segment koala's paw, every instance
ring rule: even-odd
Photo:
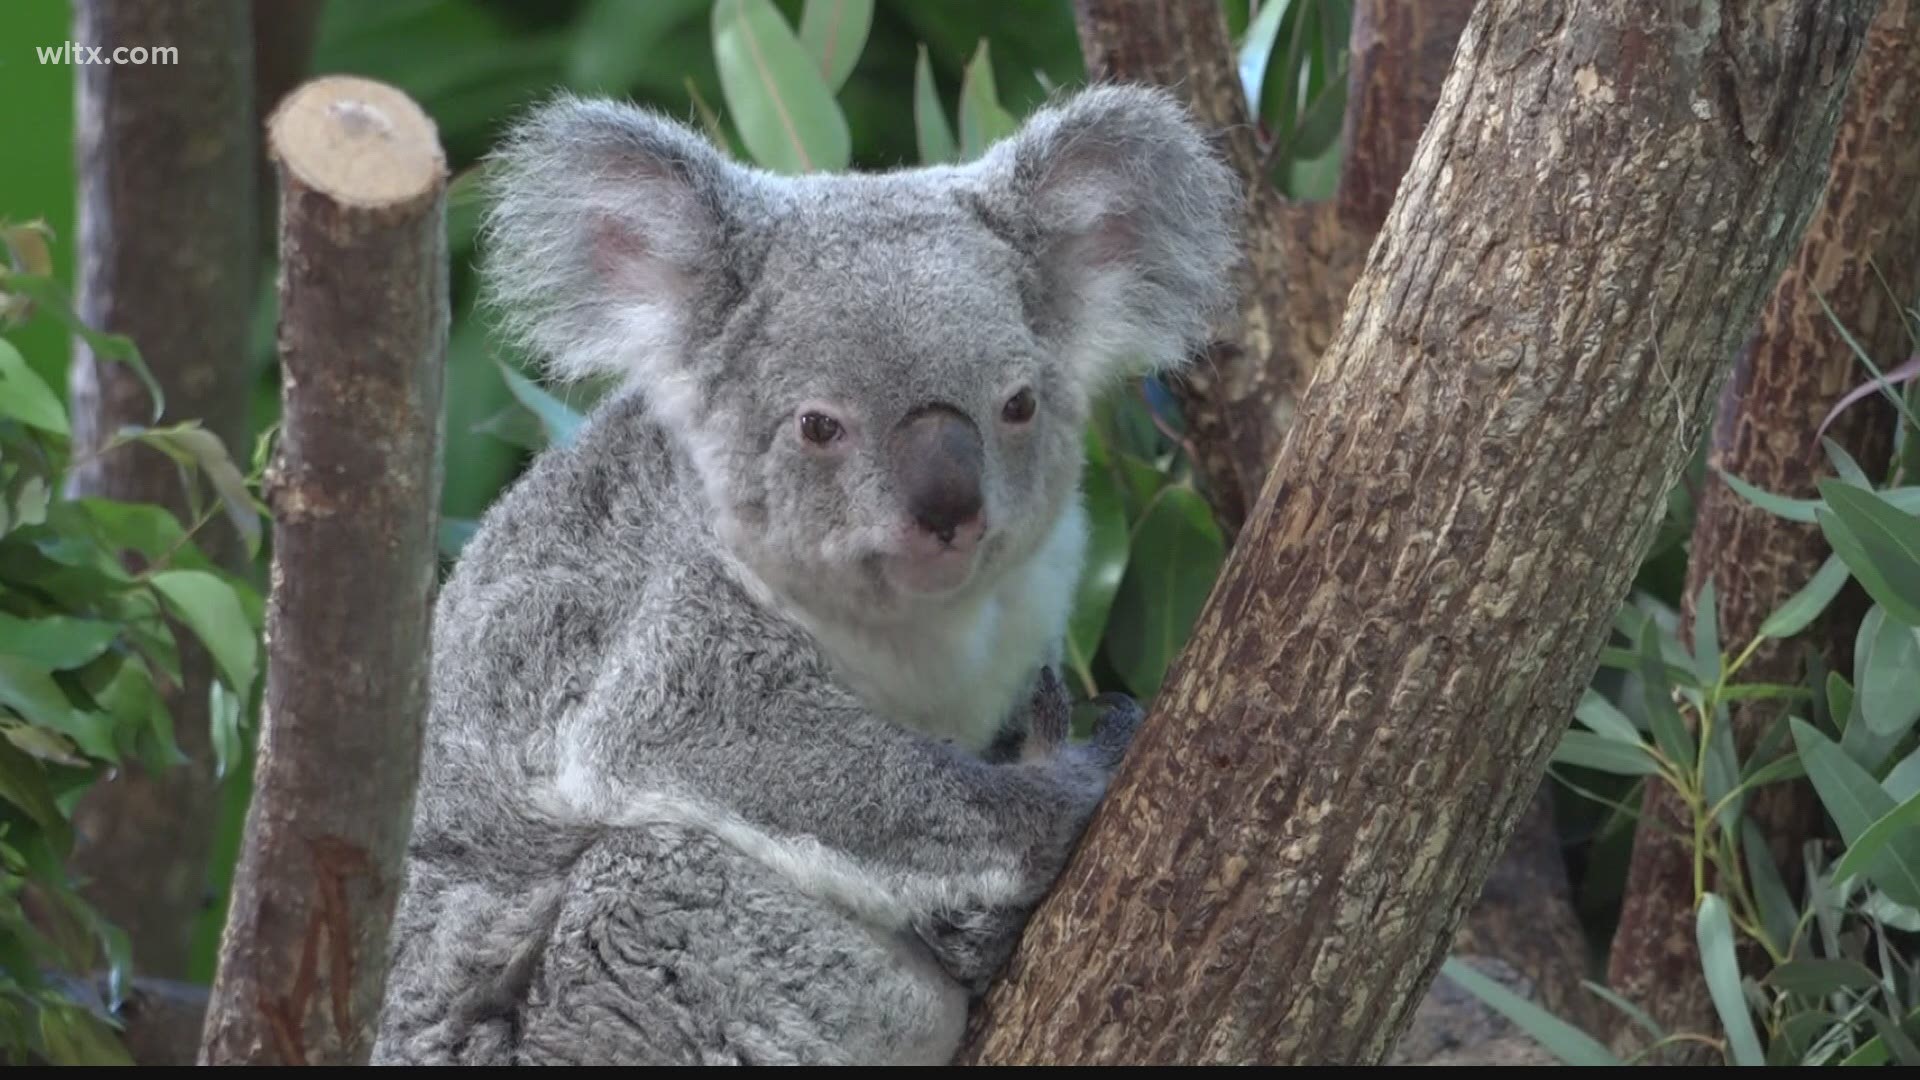
[[[985,993],[994,977],[1010,958],[1023,931],[1029,911],[1007,907],[995,907],[983,910],[943,911],[917,916],[912,923],[912,929],[947,974],[976,997]]]
[[[1110,691],[1095,698],[1093,703],[1103,711],[1094,726],[1088,752],[1093,762],[1109,772],[1115,769],[1136,735],[1145,716],[1144,710],[1128,695]]]
[[[1028,707],[1027,753],[1029,757],[1051,756],[1069,743],[1073,702],[1070,692],[1051,667],[1042,667]]]

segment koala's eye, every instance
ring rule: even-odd
[[[801,415],[799,419],[800,435],[808,442],[818,446],[826,446],[838,438],[843,431],[840,422],[827,415],[816,412],[809,412]]]
[[[1006,422],[1014,424],[1023,424],[1032,419],[1036,408],[1035,398],[1031,388],[1023,388],[1009,398],[1003,407],[1002,416]]]

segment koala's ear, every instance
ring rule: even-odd
[[[1232,301],[1231,279],[1238,259],[1237,235],[1242,196],[1238,179],[1182,105],[1166,91],[1138,86],[1098,86],[1036,112],[1014,136],[993,148],[980,163],[988,205],[1020,222],[1040,266],[1043,315],[1093,378],[1178,367],[1208,342],[1213,322]]]
[[[487,290],[506,331],[520,340],[559,378],[615,375],[656,381],[673,376],[702,300],[727,263],[724,244],[729,216],[751,182],[694,131],[656,114],[628,105],[563,97],[535,109],[509,132],[489,164],[492,206],[484,228]]]

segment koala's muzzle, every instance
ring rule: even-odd
[[[981,433],[970,419],[948,406],[934,405],[915,410],[895,429],[893,453],[895,477],[910,516],[921,529],[948,545],[961,533],[975,533],[983,506],[981,481],[983,449]]]

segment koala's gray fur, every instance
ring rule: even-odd
[[[1159,91],[1105,86],[1049,106],[974,164],[867,175],[778,177],[728,161],[692,131],[630,106],[564,99],[537,110],[506,142],[489,236],[488,281],[513,330],[563,377],[615,372],[627,380],[566,448],[547,452],[486,516],[437,606],[431,716],[376,1062],[492,1063],[945,1062],[957,1047],[968,1001],[1001,963],[1095,807],[1138,714],[1116,708],[1090,741],[1003,761],[988,751],[1058,647],[1079,570],[1084,528],[1077,487],[1090,400],[1118,376],[1183,362],[1227,302],[1237,185],[1179,106]],[[978,484],[977,546],[956,556],[950,528],[932,543],[902,510],[899,428],[936,409]],[[823,448],[795,434],[806,409],[837,418],[842,436]],[[1024,423],[1006,402],[1025,386],[1038,406]]]

